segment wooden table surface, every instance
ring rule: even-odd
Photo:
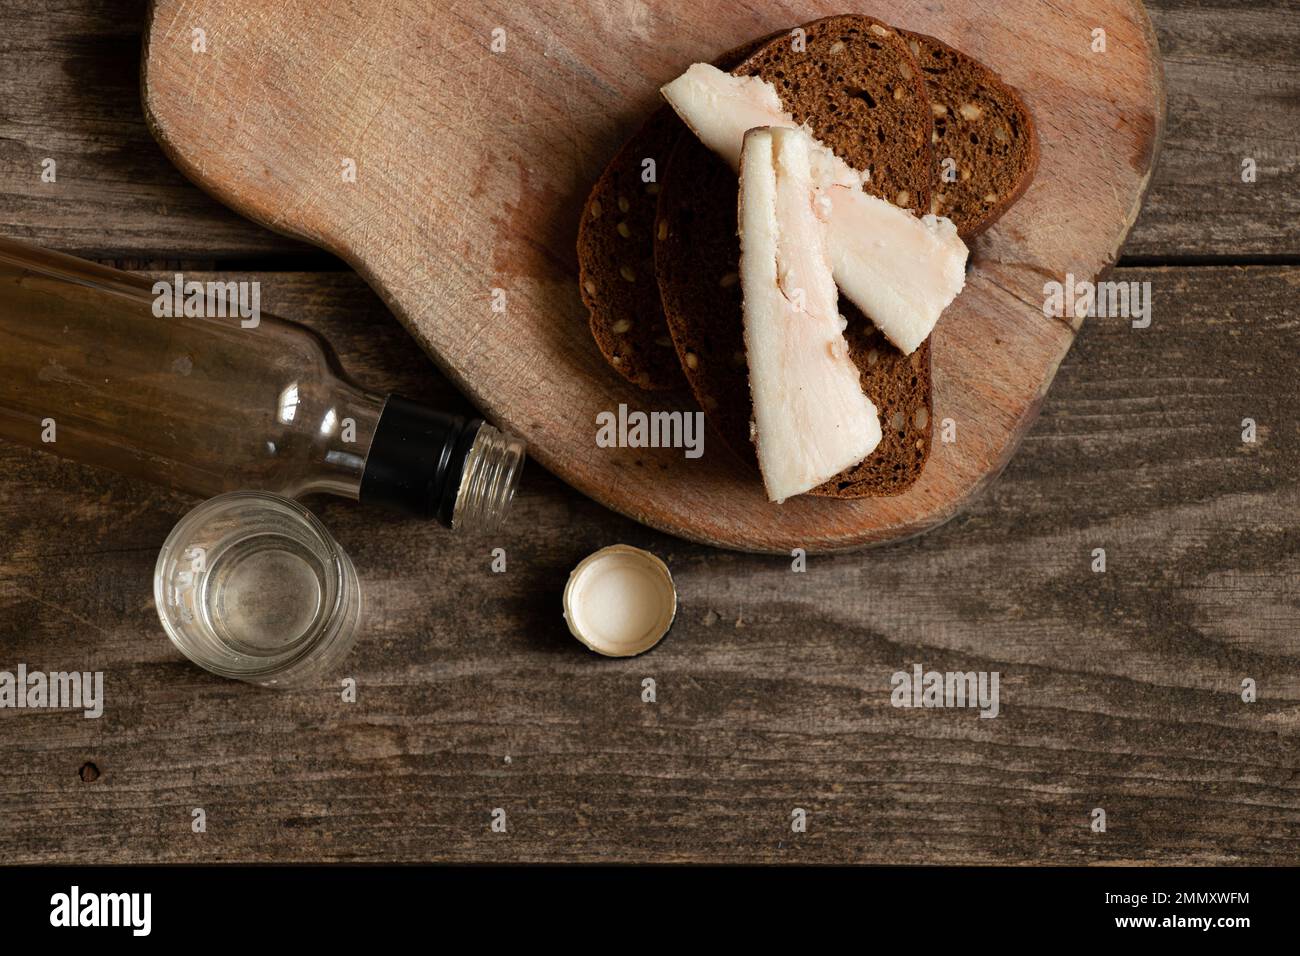
[[[356,561],[369,607],[365,634],[346,667],[359,692],[348,704],[335,684],[277,693],[222,680],[188,665],[163,636],[152,605],[151,572],[162,538],[195,500],[7,444],[0,446],[0,670],[103,670],[106,702],[101,720],[66,711],[0,710],[0,862],[394,861],[1011,862],[1300,863],[1300,465],[1294,357],[1300,344],[1300,4],[1163,0],[1149,5],[1164,56],[1170,115],[1161,164],[1113,279],[1152,283],[1153,325],[1137,331],[1121,319],[1088,319],[1019,455],[969,512],[929,535],[872,552],[810,559],[803,574],[786,559],[719,552],[673,540],[611,514],[530,465],[507,531],[467,538],[337,501],[310,502]],[[461,402],[367,288],[333,259],[240,220],[186,182],[162,157],[140,117],[137,71],[143,4],[0,1],[0,233],[137,270],[208,270],[261,281],[264,308],[320,328],[360,382],[455,406]],[[653,549],[673,568],[682,602],[672,634],[646,657],[616,662],[591,656],[568,635],[558,601],[568,571],[585,553],[618,540]],[[918,663],[935,670],[1000,672],[1001,716],[984,721],[968,710],[907,710],[890,706],[890,675]],[[57,159],[58,183],[40,182],[43,158]],[[490,571],[495,547],[507,551],[506,573]],[[794,809],[807,811],[807,832],[792,832]],[[1257,422],[1257,441],[1242,442],[1244,418]],[[1094,807],[1106,810],[1105,833],[1090,827]],[[1094,548],[1106,549],[1106,572],[1092,571]],[[1247,677],[1258,684],[1258,701],[1240,696]],[[195,808],[205,810],[206,833],[191,828]],[[642,701],[644,679],[655,680],[656,701]],[[495,809],[505,810],[506,832],[491,829]],[[1249,157],[1258,179],[1241,181]]]

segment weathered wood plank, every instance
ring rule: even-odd
[[[1137,331],[1121,320],[1088,320],[1019,456],[970,512],[928,536],[875,552],[811,559],[806,574],[792,574],[788,560],[721,553],[675,541],[608,513],[531,466],[509,529],[489,538],[461,539],[409,521],[320,500],[318,511],[355,559],[369,600],[368,630],[347,668],[359,683],[359,702],[344,705],[330,686],[277,694],[210,677],[184,663],[161,635],[150,601],[156,549],[189,500],[10,445],[0,445],[0,668],[104,669],[108,688],[104,718],[0,709],[0,856],[8,861],[410,860],[1300,863],[1300,559],[1297,403],[1291,367],[1300,336],[1295,305],[1300,269],[1208,269],[1119,271],[1114,278],[1154,283],[1154,324]],[[649,656],[624,662],[592,657],[566,633],[558,597],[569,568],[585,553],[616,540],[652,548],[670,563],[682,607],[672,634]],[[262,276],[265,307],[309,321],[338,344],[346,366],[367,383],[438,401],[453,395],[364,287],[350,275]],[[940,670],[999,670],[1002,715],[892,709],[889,676],[916,663]],[[1258,681],[1260,701],[1245,705],[1238,695],[1244,677]],[[508,572],[489,573],[493,546],[507,548]],[[790,833],[792,808],[809,811],[808,833]],[[191,808],[207,810],[208,833],[190,833]],[[490,811],[507,810],[508,833],[489,832]],[[1088,829],[1093,807],[1108,813],[1106,834]],[[656,679],[658,703],[640,701],[643,678]],[[1107,549],[1107,572],[1089,570],[1095,547]],[[1240,440],[1245,417],[1258,422],[1258,442]]]
[[[139,103],[137,66],[145,2],[95,3],[79,0],[33,5],[14,0],[0,2],[0,190],[7,198],[0,211],[0,232],[97,258],[127,257],[213,259],[271,254],[309,256],[309,249],[241,220],[187,183],[162,155],[144,125]],[[1145,207],[1124,251],[1141,257],[1300,255],[1300,191],[1294,187],[1300,167],[1300,10],[1295,1],[1249,0],[1226,5],[1208,0],[1158,0],[1147,5],[1161,42],[1169,94],[1169,119],[1164,149]],[[48,156],[58,160],[59,183],[40,183],[40,162]],[[1241,161],[1248,156],[1257,160],[1258,182],[1241,183]],[[590,156],[590,179],[608,157]],[[638,118],[627,117],[629,131]]]
[[[13,0],[0,0],[0,193],[6,198],[0,210],[0,228],[7,237],[25,239],[91,257],[212,258],[270,253],[307,254],[309,248],[248,223],[193,186],[165,159],[146,127],[140,103],[139,65],[146,0],[101,3],[79,0],[34,4]],[[56,182],[42,182],[42,162],[54,159]]]
[[[1300,187],[1300,4],[1293,0],[1248,0],[1226,4],[1212,0],[1150,0],[1146,3],[1159,39],[1168,96],[1168,116],[1163,151],[1143,210],[1124,249],[1124,255],[1159,259],[1211,256],[1294,256],[1300,253]],[[1254,161],[1257,180],[1243,183],[1243,160]]]

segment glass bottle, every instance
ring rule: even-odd
[[[266,490],[291,498],[317,492],[397,507],[456,529],[479,530],[499,523],[513,495],[524,460],[524,443],[480,420],[447,414],[399,397],[366,391],[346,379],[329,344],[311,329],[258,311],[258,297],[232,283],[159,282],[12,241],[0,240],[0,436],[63,456],[208,497],[238,489]]]

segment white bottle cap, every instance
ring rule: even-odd
[[[571,573],[563,595],[564,616],[572,633],[591,650],[610,657],[630,657],[650,650],[667,632],[676,616],[676,593],[670,572],[664,562],[649,552],[626,545],[614,545],[597,551],[580,562]]]

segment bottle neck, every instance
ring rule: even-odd
[[[524,459],[524,443],[479,420],[445,413],[391,394],[379,416],[364,464],[358,495],[362,503],[386,505],[426,519],[435,519],[447,527],[466,531],[489,530],[500,523],[517,487]]]
[[[316,418],[321,420],[309,422],[312,433],[312,467],[296,484],[279,489],[293,498],[308,493],[325,493],[358,500],[364,478],[367,460],[387,400],[387,396],[366,391],[341,378],[330,381],[325,400],[318,402]],[[298,401],[300,397],[281,394],[281,403]],[[296,390],[297,383],[288,387]]]

